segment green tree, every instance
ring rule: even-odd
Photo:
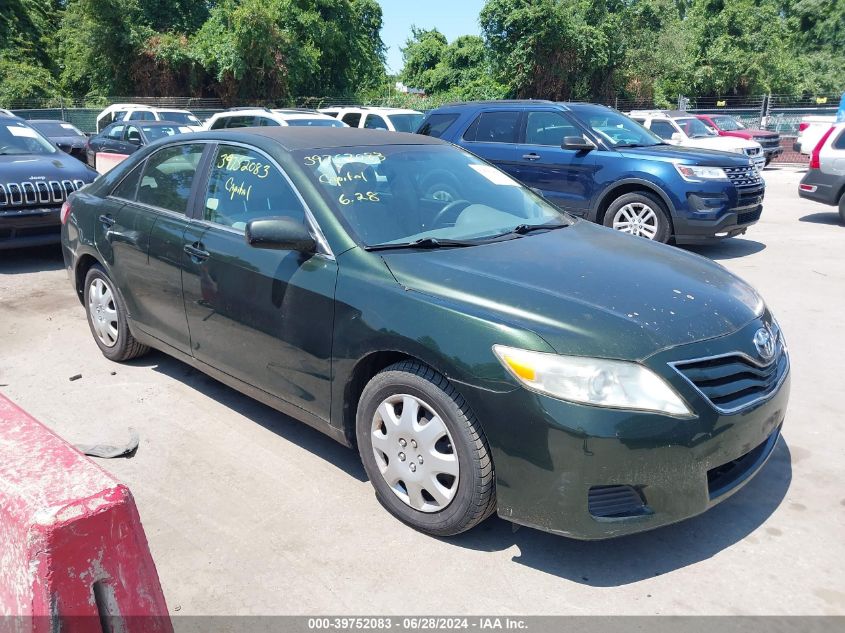
[[[402,50],[404,66],[399,78],[405,85],[430,91],[432,90],[434,70],[441,61],[448,46],[448,42],[445,36],[436,29],[421,29],[411,26],[411,36]]]

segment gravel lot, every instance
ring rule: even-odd
[[[123,366],[106,361],[93,342],[82,310],[67,281],[58,248],[0,252],[0,390],[68,440],[81,443],[123,443],[130,425],[140,431],[141,445],[134,458],[99,462],[131,487],[137,501],[170,609],[181,614],[845,614],[845,389],[842,382],[845,339],[834,324],[845,309],[845,232],[834,209],[798,199],[799,169],[776,167],[765,171],[768,188],[763,220],[744,237],[695,250],[744,277],[761,291],[785,330],[792,354],[792,396],[781,443],[767,467],[741,492],[708,513],[681,524],[613,541],[578,542],[524,528],[514,532],[509,523],[494,517],[471,532],[449,540],[430,538],[401,525],[378,505],[355,452],[158,352]]]

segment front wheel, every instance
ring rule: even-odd
[[[622,195],[611,203],[605,214],[603,223],[606,226],[625,233],[664,243],[668,241],[672,234],[669,216],[664,204],[656,195],[646,192],[637,192]]]
[[[367,385],[362,393],[357,412],[356,434],[363,465],[382,505],[397,518],[420,531],[439,536],[454,535],[472,528],[491,514],[495,508],[494,472],[488,445],[479,424],[462,397],[446,378],[421,363],[406,361],[391,366],[376,375]]]
[[[125,361],[142,355],[148,351],[148,347],[140,343],[132,336],[127,323],[127,311],[105,270],[98,265],[93,265],[87,273],[84,284],[84,301],[89,325],[95,341],[104,356],[114,361]]]

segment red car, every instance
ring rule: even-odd
[[[755,141],[762,146],[765,156],[767,165],[777,156],[783,152],[780,142],[780,133],[757,129],[750,129],[746,127],[732,116],[720,114],[700,114],[696,117],[713,129],[717,131],[720,136],[732,136]]]

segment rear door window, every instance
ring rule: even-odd
[[[134,201],[135,199],[138,187],[144,167],[143,163],[133,169],[115,188],[112,192],[112,196],[126,200]]]
[[[137,196],[137,201],[146,204],[168,210],[180,214],[185,214],[198,165],[205,146],[199,142],[195,144],[183,144],[167,147],[156,152],[147,159]]]
[[[504,111],[482,112],[465,133],[463,138],[467,141],[491,143],[517,143],[518,133],[518,124],[521,115],[521,111],[510,110]]]
[[[106,136],[110,139],[119,141],[122,140],[124,131],[126,126],[122,124],[116,124],[111,127],[107,132]]]
[[[458,118],[458,114],[443,113],[439,114],[432,114],[424,121],[418,132],[420,134],[440,138]]]
[[[344,115],[341,120],[345,123],[351,127],[358,127],[360,123],[361,115],[362,114],[358,113],[351,112]]]

